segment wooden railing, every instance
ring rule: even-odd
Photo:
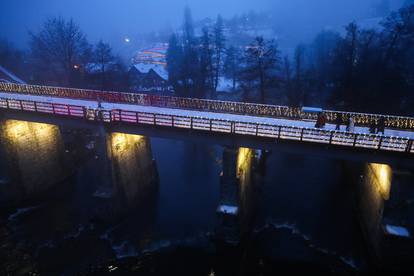
[[[45,102],[27,101],[3,98],[0,98],[0,108],[6,109],[57,115],[95,121],[101,121],[107,123],[113,123],[120,122],[129,124],[146,125],[203,131],[215,133],[220,133],[232,135],[238,135],[286,140],[301,142],[314,143],[339,146],[345,146],[355,148],[362,148],[383,151],[414,153],[414,147],[413,140],[403,137],[395,137],[338,131],[267,124],[250,123],[228,120],[215,119],[193,116],[183,116],[155,113],[151,113],[120,110],[89,109],[83,106],[70,105]]]
[[[61,97],[75,99],[99,101],[115,103],[133,104],[151,106],[206,111],[213,112],[242,114],[254,116],[261,116],[283,118],[298,120],[317,120],[317,114],[308,112],[304,112],[299,108],[283,106],[247,103],[198,99],[131,93],[114,92],[80,89],[17,84],[7,83],[0,83],[0,91],[33,95],[44,96]],[[378,122],[382,116],[385,120],[385,127],[391,128],[414,131],[414,118],[398,116],[338,111],[324,110],[328,123],[334,123],[337,117],[341,116],[344,122],[350,117],[353,117],[356,125],[363,126],[370,126],[373,121]]]

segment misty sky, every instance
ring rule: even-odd
[[[72,17],[81,27],[91,41],[102,39],[109,41],[126,37],[136,37],[139,33],[168,27],[175,28],[179,27],[182,20],[183,10],[186,4],[192,8],[194,18],[214,17],[219,13],[226,17],[251,10],[264,11],[271,11],[281,24],[288,24],[303,25],[316,24],[320,26],[330,26],[369,16],[373,5],[381,0],[0,0],[0,37],[5,38],[20,47],[24,47],[28,40],[28,30],[37,31],[44,19],[50,16],[62,16],[68,18]],[[394,6],[399,5],[402,0],[391,0]]]

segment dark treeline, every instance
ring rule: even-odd
[[[228,45],[225,34],[231,31],[219,15],[215,23],[204,27],[200,36],[195,36],[190,10],[186,9],[182,33],[171,35],[168,56],[168,68],[170,80],[178,95],[192,97],[215,97],[219,80],[223,78],[232,82],[234,89],[242,95],[241,100],[283,104],[294,106],[317,106],[336,109],[367,112],[413,115],[414,91],[414,5],[406,5],[404,8],[387,16],[376,29],[363,29],[353,22],[346,26],[343,34],[332,31],[321,31],[310,44],[298,44],[292,56],[282,55],[275,41],[258,37],[248,45]]]
[[[46,19],[40,31],[36,33],[30,33],[30,39],[29,50],[25,52],[15,49],[11,44],[4,40],[0,41],[0,64],[17,74],[30,83],[37,84],[100,89],[125,89],[128,87],[126,78],[127,74],[125,66],[118,57],[115,56],[109,44],[102,41],[97,42],[95,45],[90,44],[85,35],[77,24],[72,20],[66,20],[60,17]]]
[[[169,47],[167,53],[167,60],[169,76],[169,80],[173,86],[177,94],[181,96],[192,97],[214,97],[214,93],[218,86],[220,77],[222,76],[224,68],[225,44],[224,25],[220,14],[213,28],[203,27],[201,37],[196,37],[194,29],[194,25],[190,9],[186,7],[182,35],[176,34],[172,34],[169,42]]]
[[[343,37],[337,33],[328,31],[321,32],[310,45],[300,45],[296,48],[293,60],[294,66],[290,66],[289,60],[285,59],[285,70],[284,77],[286,84],[285,94],[291,95],[289,104],[302,105],[322,105],[333,108],[358,111],[384,113],[395,113],[413,115],[414,91],[414,4],[392,13],[380,23],[381,28],[375,29],[363,29],[353,22],[347,25]],[[293,67],[293,75],[289,67]]]
[[[184,23],[181,31],[174,33],[170,36],[167,54],[167,68],[169,75],[169,81],[178,96],[206,98],[216,98],[223,82],[231,86],[238,100],[298,106],[316,106],[342,110],[409,115],[414,115],[414,81],[414,4],[406,4],[403,8],[386,16],[376,29],[364,29],[353,22],[345,26],[343,34],[325,30],[316,35],[311,43],[297,45],[293,54],[288,55],[280,51],[275,40],[258,37],[248,43],[227,39],[239,23],[244,21],[243,16],[225,20],[219,15],[215,21],[208,21],[202,26],[194,23],[189,8],[185,9]],[[46,20],[39,32],[30,33],[29,51],[20,51],[6,41],[0,41],[0,64],[14,72],[30,83],[99,89],[128,91],[129,85],[127,66],[116,56],[108,43],[101,41],[91,44],[75,21],[58,17]],[[260,18],[259,14],[251,14],[248,18],[256,18],[255,24],[259,25],[268,18]]]
[[[178,95],[188,97],[200,97],[215,98],[219,86],[223,79],[230,80],[235,90],[237,86],[246,92],[244,99],[249,99],[248,91],[259,90],[261,101],[265,101],[265,90],[275,84],[277,77],[277,69],[281,60],[275,41],[266,41],[260,37],[256,38],[251,44],[244,47],[240,46],[228,46],[226,42],[225,26],[222,18],[219,14],[213,27],[203,27],[201,36],[196,37],[190,10],[186,8],[182,34],[172,34],[169,43],[169,48],[167,54],[167,62],[170,81]]]

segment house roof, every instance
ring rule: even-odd
[[[157,64],[143,63],[139,63],[134,65],[135,69],[137,69],[140,73],[147,74],[149,73],[151,69],[158,75],[163,79],[166,81],[168,80],[168,73],[164,66]]]

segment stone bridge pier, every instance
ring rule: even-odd
[[[99,160],[97,168],[101,184],[93,196],[103,203],[98,211],[98,216],[108,218],[108,216],[115,218],[133,208],[138,206],[143,207],[149,204],[154,205],[158,195],[158,173],[155,160],[153,158],[150,140],[148,137],[109,131],[111,130],[102,128],[99,136],[100,143],[97,144]]]
[[[64,144],[59,127],[55,125],[15,120],[0,120],[0,150],[2,162],[3,175],[6,175],[6,179],[3,179],[0,188],[0,202],[11,204],[17,204],[23,201],[38,199],[54,188],[59,183],[66,179],[68,175],[64,162],[65,156]]]
[[[223,154],[223,169],[220,180],[221,193],[220,194],[220,203],[217,209],[217,231],[218,237],[232,243],[238,243],[243,236],[249,233],[253,226],[256,206],[257,185],[259,181],[258,172],[258,166],[260,159],[260,151],[247,148],[225,148]]]
[[[410,263],[414,255],[414,244],[412,238],[414,227],[412,220],[414,213],[414,186],[413,188],[414,179],[413,174],[414,170],[406,167],[391,166],[387,164],[369,163],[364,164],[354,164],[351,166],[355,180],[354,204],[361,229],[368,248],[368,254],[374,265],[390,269],[400,268]]]

